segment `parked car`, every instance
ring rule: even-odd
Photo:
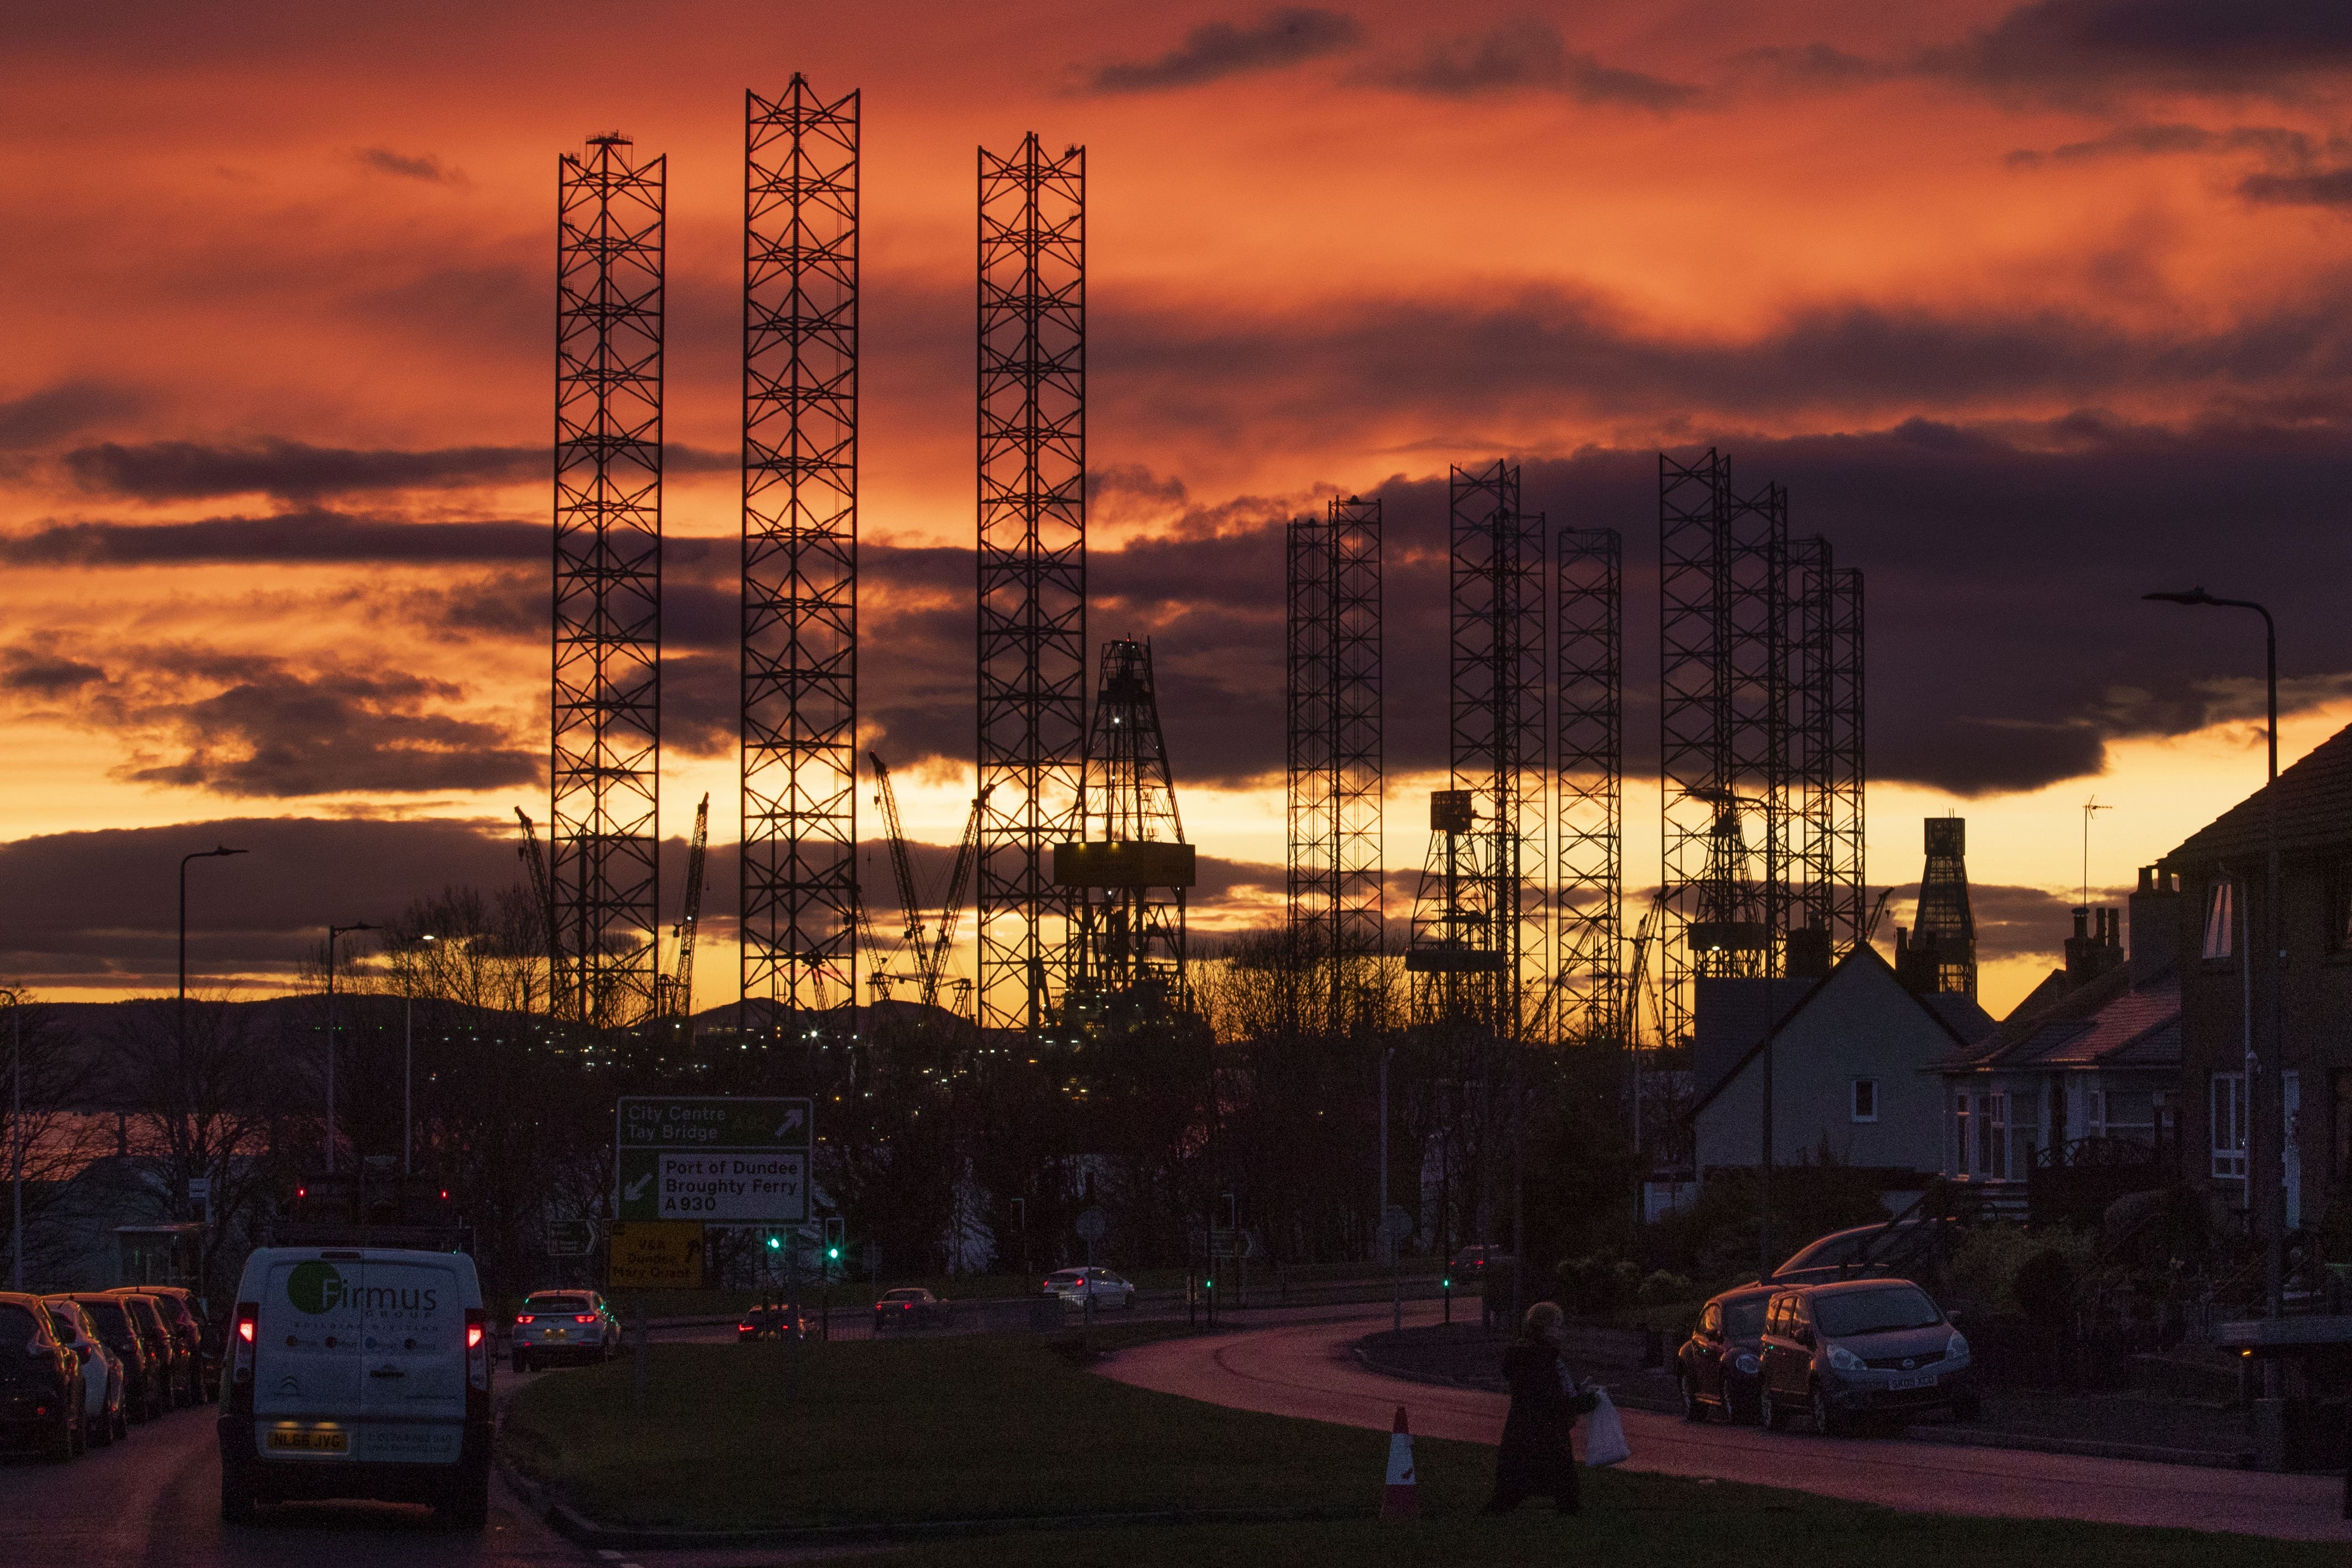
[[[57,1336],[40,1298],[26,1294],[0,1293],[0,1451],[32,1452],[62,1463],[87,1447],[82,1368],[70,1348]]]
[[[738,1324],[738,1342],[788,1340],[797,1342],[808,1339],[814,1322],[813,1315],[796,1306],[765,1306],[748,1310]]]
[[[143,1423],[165,1413],[171,1408],[168,1358],[149,1344],[125,1299],[112,1294],[74,1294],[66,1298],[78,1306],[100,1340],[121,1361],[124,1373],[126,1416],[132,1423]]]
[[[1767,1285],[1791,1286],[1854,1279],[1905,1277],[1919,1268],[1935,1242],[1937,1227],[1915,1219],[1890,1224],[1881,1223],[1847,1228],[1822,1237],[1800,1249],[1760,1282]]]
[[[165,1314],[167,1324],[194,1350],[198,1370],[197,1385],[203,1399],[207,1401],[218,1398],[218,1373],[222,1345],[218,1324],[206,1316],[202,1300],[187,1287],[149,1285],[136,1288],[139,1292],[155,1297]]]
[[[194,1388],[198,1373],[197,1357],[184,1340],[173,1335],[155,1298],[141,1293],[117,1290],[106,1293],[123,1301],[152,1354],[162,1392],[162,1408],[165,1411],[198,1402]]]
[[[173,1357],[173,1403],[191,1405],[206,1402],[205,1329],[191,1302],[192,1293],[182,1288],[163,1286],[116,1287],[109,1294],[139,1297],[150,1302],[171,1340],[174,1353]]]
[[[1767,1428],[1780,1431],[1798,1412],[1809,1414],[1817,1433],[1834,1436],[1863,1421],[1895,1423],[1931,1409],[1949,1409],[1964,1420],[1973,1419],[1979,1407],[1968,1342],[1923,1289],[1906,1279],[1861,1279],[1778,1290],[1772,1295],[1764,1321],[1760,1415]]]
[[[1089,1267],[1057,1271],[1045,1279],[1041,1287],[1041,1294],[1056,1296],[1068,1304],[1083,1306],[1090,1302],[1098,1310],[1112,1307],[1132,1309],[1136,1289],[1122,1278],[1106,1268]]]
[[[125,1379],[121,1361],[98,1336],[78,1304],[64,1297],[47,1297],[43,1300],[54,1334],[72,1351],[83,1373],[84,1394],[83,1415],[88,1443],[92,1447],[107,1447],[128,1433],[128,1421],[125,1412]]]
[[[580,1290],[543,1291],[526,1298],[516,1318],[510,1343],[513,1371],[523,1373],[536,1366],[566,1360],[585,1363],[607,1359],[620,1353],[622,1329],[609,1303],[598,1292]]]
[[[947,1327],[949,1321],[949,1305],[923,1288],[900,1288],[887,1292],[875,1302],[875,1331],[877,1335],[888,1329]]]
[[[461,1530],[478,1532],[487,1528],[493,1403],[491,1343],[475,1263],[464,1253],[371,1248],[264,1247],[248,1255],[235,1300],[228,1384],[217,1415],[222,1519],[232,1525],[251,1522],[259,1504],[296,1499],[353,1498],[427,1503]]]
[[[1760,1400],[1760,1363],[1763,1325],[1773,1289],[1750,1286],[1725,1292],[1705,1303],[1691,1334],[1676,1353],[1676,1372],[1685,1418],[1695,1423],[1706,1420],[1710,1411],[1721,1410],[1727,1419],[1749,1423],[1757,1419]]]

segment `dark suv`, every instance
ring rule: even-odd
[[[1750,1286],[1725,1292],[1706,1302],[1690,1336],[1677,1353],[1675,1369],[1685,1420],[1704,1422],[1711,1410],[1721,1409],[1728,1419],[1744,1422],[1756,1420],[1759,1407],[1761,1337],[1768,1302],[1774,1293],[1772,1288]]]
[[[1939,1407],[1951,1410],[1963,1420],[1974,1419],[1978,1406],[1968,1342],[1924,1290],[1908,1280],[1879,1279],[1800,1287],[1776,1291],[1767,1309],[1761,1353],[1761,1415],[1766,1427],[1780,1431],[1792,1415],[1805,1412],[1822,1435],[1839,1435],[1862,1420],[1898,1425],[1912,1415]]]
[[[68,1460],[87,1447],[83,1373],[72,1350],[58,1339],[40,1299],[28,1295],[0,1292],[0,1449],[39,1453],[54,1460]]]

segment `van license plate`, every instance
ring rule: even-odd
[[[1920,1375],[1891,1378],[1887,1385],[1891,1391],[1903,1391],[1935,1387],[1937,1382],[1937,1373],[1928,1373]]]
[[[339,1431],[273,1429],[268,1433],[267,1447],[272,1450],[342,1453],[347,1451],[348,1433]]]

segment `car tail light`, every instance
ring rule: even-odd
[[[593,1313],[583,1313],[575,1315],[574,1321],[579,1323],[594,1323],[597,1320]]]
[[[468,1380],[474,1389],[487,1392],[489,1385],[489,1360],[487,1342],[487,1328],[483,1308],[467,1308],[466,1312],[466,1338]]]
[[[535,1320],[533,1314],[520,1314],[515,1321],[518,1325],[525,1325],[532,1323]]]

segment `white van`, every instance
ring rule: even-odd
[[[488,1328],[474,1260],[463,1254],[371,1248],[274,1247],[251,1253],[238,1287],[219,1424],[223,1520],[248,1522],[259,1503],[300,1499],[357,1498],[427,1503],[461,1529],[479,1531],[487,1521],[492,1413]]]

